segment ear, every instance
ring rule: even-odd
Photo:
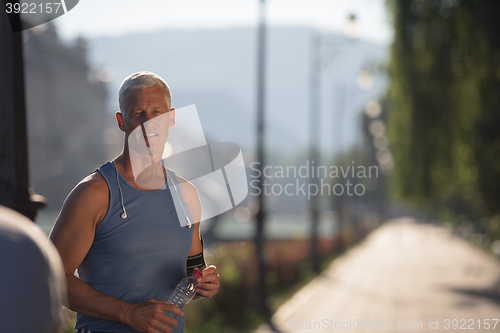
[[[170,125],[169,129],[173,128],[175,125],[175,108],[172,107],[169,112],[170,114]]]
[[[125,128],[123,122],[123,114],[119,111],[117,111],[116,114],[115,114],[119,129],[124,132],[125,132]]]

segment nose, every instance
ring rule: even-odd
[[[157,116],[153,113],[146,113],[146,118],[144,122],[146,122],[156,117]]]
[[[160,117],[157,113],[151,112],[153,113],[147,113],[142,120],[143,120],[141,124],[147,132],[151,132],[152,131],[156,132],[161,131],[161,130],[164,126],[164,119]],[[157,118],[154,120],[152,119]]]
[[[157,116],[153,113],[152,113],[146,112],[148,113],[145,113],[141,120],[140,124],[143,125],[145,125],[147,127],[149,121],[156,117]]]

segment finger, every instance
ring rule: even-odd
[[[220,276],[217,274],[213,274],[205,276],[196,279],[197,283],[217,282],[220,280]]]
[[[213,296],[217,293],[216,292],[215,290],[210,290],[198,289],[197,292],[200,295],[208,298]]]
[[[207,267],[202,271],[203,276],[204,275],[205,276],[211,274],[218,274],[218,272],[216,266],[212,265],[211,265]]]
[[[184,314],[182,310],[175,305],[170,301],[163,301],[152,299],[148,301],[152,303],[158,303],[163,304],[158,306],[160,307],[159,309],[163,310],[165,312],[170,312],[180,316],[184,316]]]
[[[167,328],[171,330],[171,327],[176,327],[178,323],[176,319],[169,315],[168,316],[168,312],[165,312],[162,316],[161,314],[161,319],[153,325],[151,325],[155,328],[160,330],[164,332],[167,332]]]
[[[182,310],[176,306],[172,304],[167,304],[165,308],[165,312],[168,312],[173,313],[180,316],[184,316],[184,314]]]
[[[168,325],[160,324],[162,326],[158,328],[156,327],[154,327],[154,333],[171,333],[173,329],[169,326]],[[149,332],[151,331],[146,331]]]
[[[215,283],[211,282],[213,283],[204,283],[198,284],[197,291],[198,289],[203,290],[217,290],[219,287],[219,283]]]

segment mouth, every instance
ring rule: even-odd
[[[144,136],[147,137],[149,137],[147,138],[158,136],[158,134],[156,133],[151,133]]]

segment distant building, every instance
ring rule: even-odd
[[[58,209],[69,192],[81,179],[107,160],[107,150],[104,138],[104,126],[107,118],[106,107],[107,91],[104,83],[95,78],[87,60],[87,42],[83,39],[77,39],[72,47],[64,43],[58,38],[55,28],[52,24],[46,24],[44,30],[38,27],[23,32],[25,65],[25,72],[29,150],[30,185],[49,200],[49,209]]]

